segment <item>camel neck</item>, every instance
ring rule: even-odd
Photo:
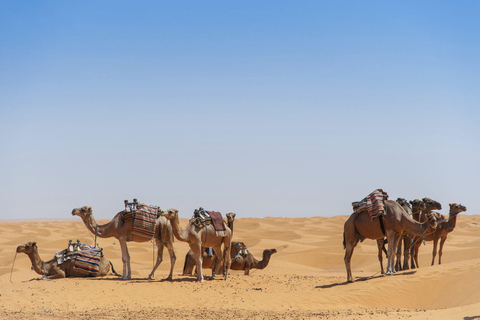
[[[179,241],[183,241],[185,242],[187,241],[187,237],[185,235],[185,229],[181,229],[179,225],[179,220],[178,215],[176,215],[170,220],[171,222],[172,230],[174,234],[174,235]]]
[[[98,225],[98,224],[91,213],[83,219],[84,223],[89,231],[93,234],[98,236],[99,237],[103,238],[107,237],[111,237],[111,235],[106,231],[110,229],[108,227],[111,222],[108,223],[103,225]]]
[[[38,274],[42,275],[44,274],[43,267],[44,262],[40,257],[37,251],[34,251],[28,254],[29,259],[30,258],[32,265],[32,269]]]

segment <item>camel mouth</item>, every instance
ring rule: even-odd
[[[18,246],[16,250],[17,253],[20,253],[24,251],[25,250],[24,246]]]

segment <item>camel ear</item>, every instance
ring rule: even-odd
[[[36,247],[36,242],[32,242],[32,246]]]

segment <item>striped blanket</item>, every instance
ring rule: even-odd
[[[153,238],[155,231],[155,222],[159,215],[160,208],[159,206],[149,205],[142,203],[138,203],[137,209],[135,212],[133,226],[133,232],[131,233],[144,237],[149,238]]]
[[[385,213],[384,200],[388,198],[388,194],[381,189],[377,189],[371,193],[361,201],[352,203],[353,208],[355,213],[359,213],[366,210],[369,214],[372,219],[376,217]]]
[[[93,273],[98,275],[100,266],[99,268],[100,258],[103,256],[101,248],[92,247],[86,244],[81,244],[79,247],[80,250],[75,253],[74,268],[87,274]]]

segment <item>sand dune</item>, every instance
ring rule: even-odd
[[[346,283],[342,241],[343,224],[348,216],[301,218],[240,218],[235,221],[234,240],[245,242],[254,256],[260,260],[264,249],[276,248],[278,253],[272,256],[269,266],[263,270],[252,270],[250,276],[244,276],[242,271],[231,271],[231,277],[226,281],[218,279],[196,284],[194,276],[181,276],[184,257],[189,248],[186,243],[175,241],[176,261],[173,281],[164,281],[170,269],[170,259],[165,249],[163,263],[157,271],[155,280],[144,280],[151,270],[153,263],[153,243],[128,243],[134,280],[122,281],[112,275],[102,278],[73,278],[45,281],[29,281],[39,276],[30,269],[31,263],[26,254],[18,254],[11,274],[16,247],[29,241],[36,241],[42,258],[49,261],[57,251],[64,249],[70,239],[93,244],[93,237],[78,218],[59,221],[44,220],[6,221],[0,222],[0,318],[5,319],[39,318],[44,319],[112,319],[116,318],[135,319],[168,318],[173,319],[247,318],[252,319],[308,319],[319,318],[342,319],[480,319],[480,215],[459,215],[456,229],[450,234],[445,246],[441,265],[430,266],[432,242],[420,248],[420,268],[396,273],[391,276],[382,276],[379,272],[376,241],[366,240],[355,249],[352,261],[353,273],[356,283]],[[116,238],[98,240],[106,256],[120,273],[122,269],[120,246]],[[180,224],[184,226],[188,220],[181,219]]]

